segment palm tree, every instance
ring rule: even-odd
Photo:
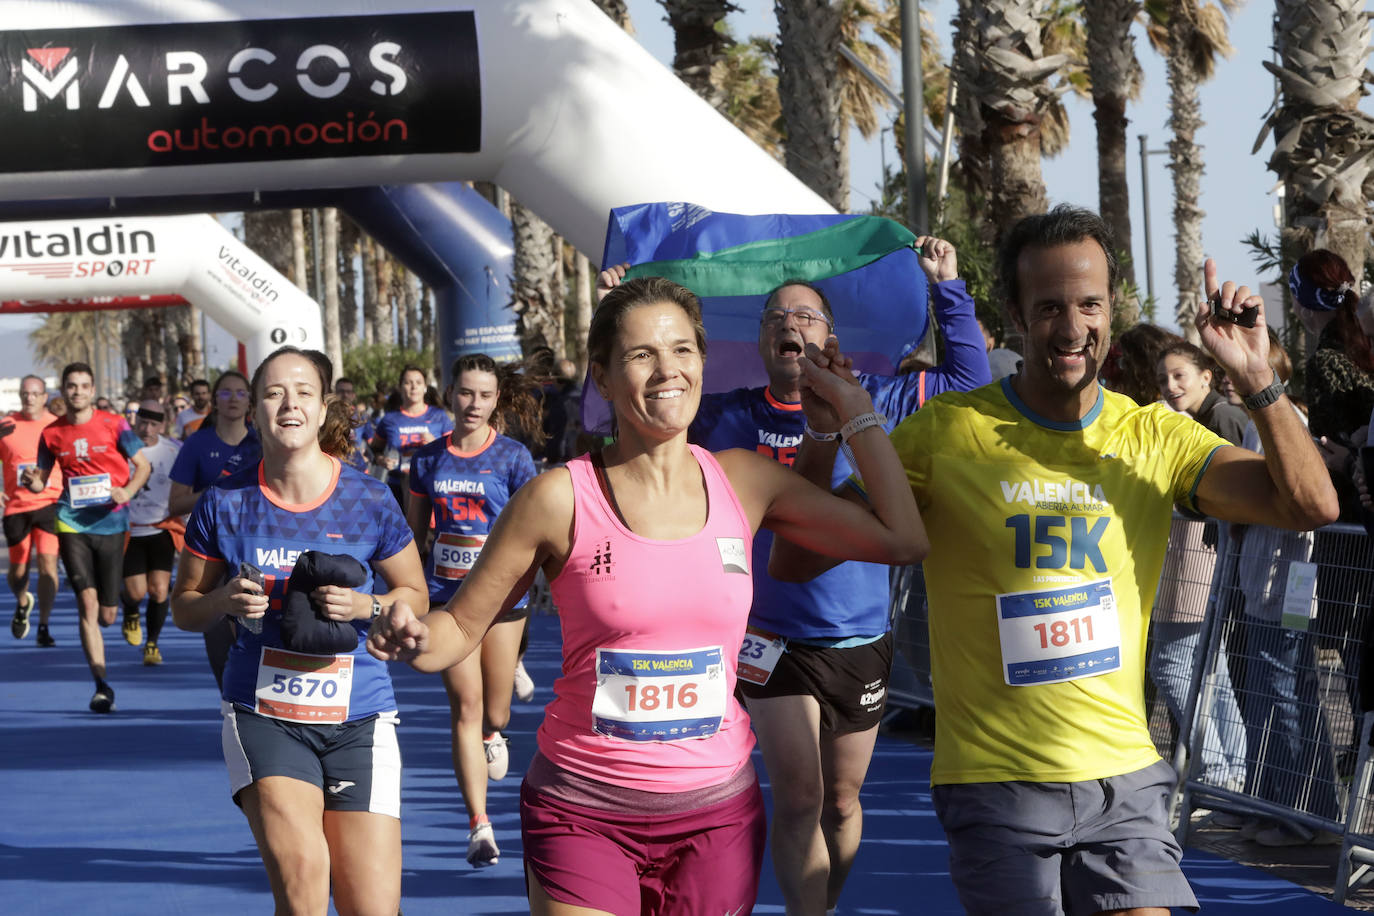
[[[1374,168],[1374,118],[1357,108],[1364,87],[1371,32],[1364,0],[1276,0],[1274,43],[1280,63],[1262,62],[1277,76],[1281,87],[1280,101],[1256,143],[1257,149],[1272,128],[1278,141],[1268,166],[1285,182],[1286,219],[1282,232],[1283,251],[1289,259],[1315,247],[1325,247],[1341,255],[1358,278],[1369,246],[1364,187]]]
[[[324,208],[321,219],[322,249],[321,253],[323,298],[322,307],[322,321],[325,340],[325,351],[341,374],[343,365],[343,350],[340,315],[339,252],[339,211],[335,208]]]
[[[1201,227],[1203,214],[1200,205],[1200,182],[1204,170],[1202,152],[1194,137],[1202,125],[1198,86],[1214,74],[1218,56],[1229,56],[1233,50],[1227,37],[1226,16],[1222,8],[1210,3],[1203,5],[1194,0],[1146,0],[1145,9],[1152,25],[1148,32],[1152,45],[1165,48],[1170,96],[1170,126],[1173,132],[1169,147],[1174,189],[1176,320],[1183,333],[1196,343],[1197,333],[1193,322],[1201,290],[1201,267],[1204,256]],[[1240,0],[1219,0],[1227,12],[1239,5]]]
[[[616,23],[616,25],[628,32],[633,33],[627,3],[623,0],[592,0],[592,2]]]
[[[967,95],[981,122],[981,147],[985,150],[988,164],[988,209],[999,234],[1022,216],[1046,210],[1046,193],[1040,166],[1043,139],[1041,134],[1055,103],[1068,86],[1049,82],[1070,59],[1065,53],[1047,53],[1043,32],[1053,10],[1049,0],[985,0],[977,3],[961,1],[960,17],[964,32],[956,39],[966,43],[956,49],[954,64],[961,94]]]
[[[541,346],[551,347],[556,354],[563,351],[563,298],[554,289],[556,235],[551,228],[531,210],[512,198],[511,203],[511,218],[514,242],[512,290],[514,311],[517,315],[517,333],[524,354],[528,355]]]
[[[840,212],[848,210],[847,138],[841,119],[840,47],[842,38],[840,5],[824,0],[774,0],[779,30],[777,49],[778,87],[786,142],[784,162],[788,170]]]
[[[660,0],[674,33],[674,73],[694,92],[718,110],[724,108],[724,95],[718,81],[718,74],[731,40],[725,25],[725,16],[739,8],[727,0]]]
[[[1083,17],[1086,28],[1087,56],[1097,135],[1099,212],[1113,231],[1117,247],[1128,254],[1132,251],[1129,191],[1127,183],[1126,101],[1139,97],[1142,75],[1130,29],[1142,6],[1141,0],[1097,0],[1083,4]],[[1122,277],[1134,284],[1133,268],[1128,256],[1122,260]]]
[[[338,277],[340,304],[339,320],[341,341],[344,349],[351,348],[359,343],[359,331],[357,289],[357,271],[355,267],[355,259],[359,251],[361,229],[345,212],[336,211],[338,223],[337,256],[336,272]]]
[[[781,105],[775,71],[776,53],[774,46],[768,39],[755,36],[744,42],[734,42],[728,46],[716,70],[722,102],[719,110],[739,129],[758,145],[777,159],[782,159]]]

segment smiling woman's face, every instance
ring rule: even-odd
[[[254,419],[265,450],[276,449],[288,451],[311,447],[318,448],[318,433],[324,407],[321,378],[317,367],[304,355],[287,353],[273,358],[262,368],[256,399]]]

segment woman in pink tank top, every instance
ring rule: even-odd
[[[401,603],[378,619],[368,642],[373,654],[432,672],[451,666],[475,648],[492,621],[522,595],[540,568],[550,581],[563,629],[563,666],[521,794],[522,826],[531,910],[536,914],[596,911],[617,914],[747,913],[754,905],[766,831],[761,795],[748,755],[753,745],[747,715],[734,698],[736,664],[751,602],[750,543],[761,526],[826,556],[892,564],[918,563],[928,550],[927,536],[897,456],[833,340],[798,361],[805,380],[808,421],[815,431],[842,433],[864,480],[872,512],[829,493],[775,461],[739,448],[714,455],[687,443],[687,430],[698,409],[706,347],[699,302],[689,290],[661,278],[637,278],[606,294],[592,320],[587,343],[593,381],[614,411],[617,438],[602,451],[541,475],[520,489],[502,514],[464,585],[443,609],[420,617]],[[833,440],[809,439],[801,454],[838,447]]]

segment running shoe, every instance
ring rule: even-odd
[[[48,627],[42,624],[39,624],[37,636],[37,646],[43,648],[51,648],[57,645],[55,640],[50,634]]]
[[[140,646],[143,642],[143,636],[139,614],[136,612],[131,614],[127,613],[124,616],[122,628],[123,635],[127,643],[133,646]]]
[[[467,860],[475,869],[494,865],[498,863],[500,852],[495,841],[493,828],[490,822],[482,822],[470,831],[468,841]]]
[[[89,707],[91,711],[103,714],[115,711],[114,689],[104,682],[98,682],[95,692],[90,702]]]
[[[515,669],[513,685],[516,698],[522,702],[528,702],[532,700],[535,692],[535,684],[523,665],[523,661],[519,661]]]
[[[491,780],[501,780],[507,775],[509,761],[507,743],[505,739],[498,730],[489,738],[484,738],[483,742],[488,771],[488,775]]]
[[[143,655],[143,664],[146,666],[156,666],[163,664],[163,658],[157,645],[150,641],[144,648]]]
[[[25,639],[30,629],[29,617],[33,607],[34,599],[32,593],[25,592],[26,601],[21,601],[14,613],[11,625],[12,636],[17,639]]]

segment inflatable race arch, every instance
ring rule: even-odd
[[[711,108],[587,0],[341,0],[324,8],[313,0],[109,0],[54,3],[49,0],[0,0],[0,65],[10,78],[0,82],[0,199],[7,214],[32,218],[51,206],[67,215],[110,218],[135,199],[406,185],[467,179],[489,180],[508,190],[583,252],[601,252],[611,209],[651,200],[682,200],[733,213],[832,213],[829,206]],[[304,326],[293,311],[280,318],[245,304],[224,326],[251,341],[266,341]],[[21,298],[18,275],[0,267],[0,300]],[[22,297],[49,300],[70,294],[25,288]],[[132,287],[87,286],[84,295],[120,293]]]
[[[319,305],[207,215],[18,222],[0,224],[0,272],[4,299],[34,302],[47,310],[61,310],[73,301],[89,302],[93,290],[114,301],[92,301],[87,308],[142,307],[192,302],[245,345],[249,360],[254,363],[281,344],[317,347],[323,341]],[[156,297],[145,302],[139,296]]]

